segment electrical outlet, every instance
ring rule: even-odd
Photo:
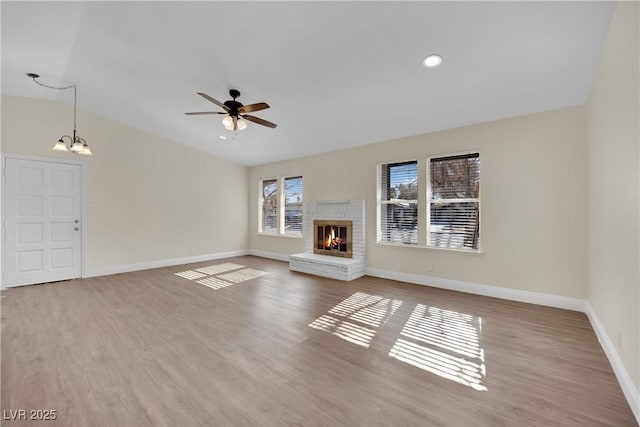
[[[427,263],[426,266],[426,271],[428,272],[432,272],[433,270],[433,264],[431,263]]]

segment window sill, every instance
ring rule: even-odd
[[[419,249],[432,251],[443,252],[449,252],[458,254],[471,255],[482,255],[485,253],[481,250],[468,250],[448,248],[442,248],[427,246],[423,246],[415,244],[389,243],[385,242],[376,242],[376,245],[392,247],[396,248],[400,247],[404,248]]]
[[[272,233],[258,232],[257,234],[260,236],[280,237],[288,238],[301,239],[304,237],[302,234],[297,235],[291,234],[284,234]]]

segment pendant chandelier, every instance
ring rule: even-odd
[[[37,81],[40,76],[34,73],[26,73],[28,77],[32,78],[34,82],[41,86],[52,89],[60,90],[73,89],[74,93],[73,120],[73,129],[72,136],[66,135],[61,136],[52,148],[55,151],[63,151],[67,152],[69,151],[76,154],[92,156],[92,153],[85,139],[78,136],[76,131],[77,115],[77,88],[75,84],[63,87],[56,87],[43,84]]]

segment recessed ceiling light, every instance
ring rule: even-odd
[[[226,136],[222,135],[221,136],[220,134],[219,139],[224,140],[228,139],[227,138]]]
[[[441,64],[442,62],[442,58],[440,55],[436,54],[431,54],[426,57],[423,61],[423,65],[426,67],[431,68],[435,67]]]

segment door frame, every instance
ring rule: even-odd
[[[82,226],[80,230],[81,234],[81,278],[85,277],[86,267],[87,217],[87,167],[88,165],[86,160],[76,160],[17,154],[7,153],[1,153],[2,163],[1,167],[2,171],[1,177],[2,179],[0,204],[2,227],[0,227],[0,237],[1,243],[0,260],[2,268],[2,273],[0,276],[0,289],[7,289],[6,284],[6,276],[5,260],[6,256],[5,243],[5,221],[6,215],[5,211],[6,183],[6,167],[7,159],[24,160],[43,162],[77,165],[81,166],[81,222]]]

